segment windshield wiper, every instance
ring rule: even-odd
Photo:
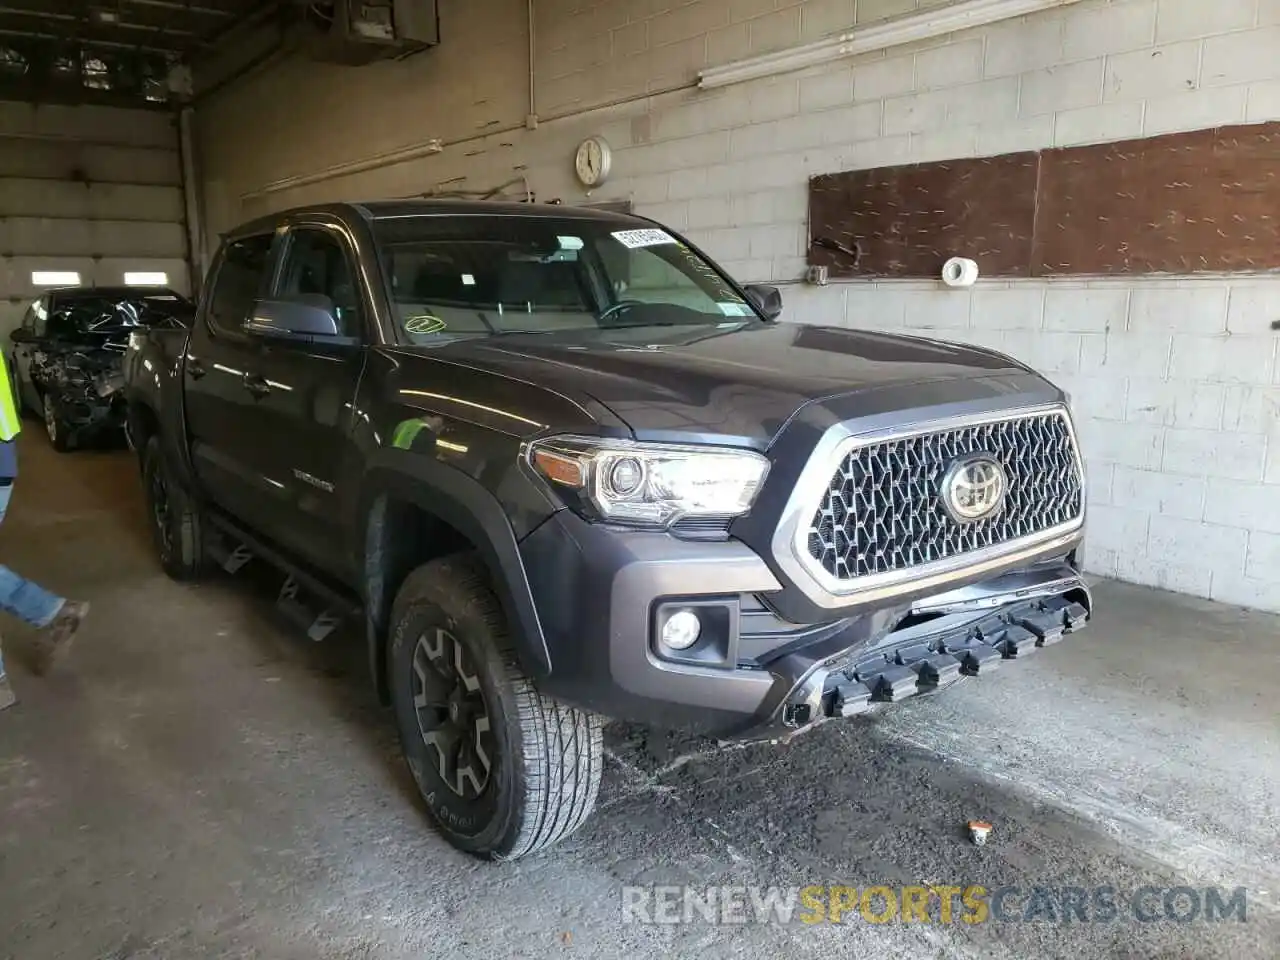
[[[675,327],[704,325],[722,322],[720,318],[710,317],[706,319],[677,321],[667,320],[655,320],[638,323],[612,324],[606,327],[598,328],[604,331],[623,329],[631,329],[645,327]]]

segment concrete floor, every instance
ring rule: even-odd
[[[279,623],[262,591],[240,580],[182,587],[164,578],[152,557],[133,460],[123,453],[53,454],[33,426],[22,440],[22,477],[0,537],[0,557],[25,574],[94,603],[92,618],[63,673],[41,682],[18,663],[28,631],[10,621],[3,625],[22,705],[0,716],[0,957],[178,958],[627,957],[638,955],[960,957],[1274,957],[1280,940],[1280,619],[1140,589],[1106,583],[1098,589],[1099,617],[1087,633],[1026,663],[860,721],[828,725],[788,745],[718,751],[706,743],[682,743],[664,763],[651,758],[639,730],[612,729],[600,810],[587,828],[552,853],[508,867],[480,863],[452,851],[431,832],[399,756],[390,720],[372,701],[357,644],[312,645]],[[815,925],[621,924],[622,886],[685,883],[700,885],[923,884],[1113,887],[1248,886],[1248,922],[1139,923],[1124,913],[1112,923],[867,924]],[[995,835],[984,849],[968,843],[962,824],[975,816],[994,822]]]

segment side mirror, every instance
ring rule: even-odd
[[[768,321],[775,321],[781,315],[783,308],[781,293],[777,287],[770,285],[754,284],[746,286],[744,290],[750,300],[763,314]]]
[[[329,296],[308,294],[288,299],[276,300],[261,300],[255,303],[253,311],[244,326],[246,332],[253,335],[277,339],[344,341],[348,338],[341,337],[335,306]]]
[[[33,332],[24,328],[19,327],[10,332],[10,340],[15,343],[30,343],[36,340]]]

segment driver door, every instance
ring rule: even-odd
[[[271,538],[337,577],[346,577],[349,555],[344,524],[345,506],[358,496],[358,457],[352,440],[357,390],[366,357],[368,302],[358,278],[355,257],[338,225],[316,220],[292,225],[284,238],[282,260],[268,298],[289,301],[320,295],[332,301],[342,342],[326,343],[319,337],[308,343],[261,336],[257,353],[249,364],[255,395],[253,413],[259,429],[272,441],[257,448],[259,473],[272,478],[276,486],[269,496],[278,507],[271,512]]]

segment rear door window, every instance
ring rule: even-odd
[[[274,234],[263,234],[244,238],[227,244],[217,271],[211,296],[208,314],[209,322],[217,333],[239,335],[244,323],[263,289],[271,254]]]

